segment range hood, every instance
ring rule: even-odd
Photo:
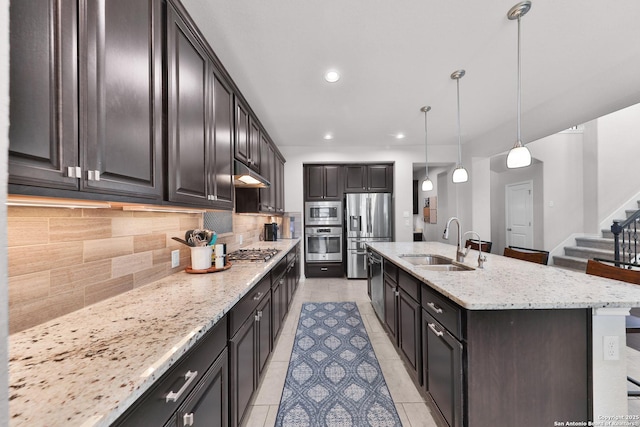
[[[271,185],[269,181],[262,176],[257,173],[244,164],[234,159],[234,186],[244,188],[267,188]]]

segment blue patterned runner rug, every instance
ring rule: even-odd
[[[402,426],[362,321],[355,302],[303,303],[303,305],[275,426],[289,427],[326,426],[356,427],[365,426],[379,427]]]

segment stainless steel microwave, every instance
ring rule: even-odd
[[[343,206],[341,201],[309,201],[305,203],[305,226],[317,226],[332,225],[341,226],[343,218]]]

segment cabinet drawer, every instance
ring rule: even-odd
[[[185,399],[203,377],[205,373],[221,352],[225,349],[227,342],[227,317],[225,316],[184,356],[147,391],[114,425],[119,426],[132,426],[163,425],[179,407]],[[175,400],[167,401],[167,396],[175,396]]]
[[[397,282],[398,278],[398,268],[396,265],[384,258],[383,259],[383,271],[385,275],[395,282]]]
[[[313,264],[306,264],[305,269],[305,277],[344,277],[344,268],[342,263],[315,263]]]
[[[398,286],[406,292],[410,296],[416,301],[420,301],[419,291],[420,289],[421,281],[405,272],[404,270],[400,270],[398,276]]]
[[[271,283],[271,275],[267,274],[261,281],[233,307],[229,314],[229,336],[233,337],[240,327],[249,316],[251,316],[262,299],[270,291]]]
[[[421,304],[423,308],[458,339],[462,339],[461,332],[461,317],[462,309],[457,306],[446,298],[425,284],[422,284]]]

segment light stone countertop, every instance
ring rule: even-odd
[[[542,309],[621,307],[640,307],[640,286],[603,278],[552,266],[547,266],[493,254],[486,254],[487,260],[484,264],[484,269],[477,269],[477,265],[478,252],[471,249],[465,259],[464,265],[475,268],[475,271],[431,271],[414,265],[398,256],[404,254],[438,254],[455,260],[457,246],[436,242],[374,242],[367,245],[372,249],[421,280],[462,307],[471,310]]]
[[[248,292],[300,241],[283,239],[276,242],[261,242],[250,247],[273,247],[282,250],[267,263],[236,262],[229,270],[207,274],[189,274],[181,272],[24,331],[9,336],[9,362],[10,385],[9,393],[10,425],[47,426],[73,425],[78,426],[107,426],[128,408]]]

